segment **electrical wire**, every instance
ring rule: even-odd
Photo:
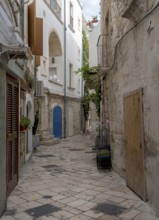
[[[131,28],[123,35],[117,43],[115,47],[114,59],[113,62],[112,66],[108,69],[107,68],[106,73],[111,71],[112,70],[114,66],[116,61],[117,51],[118,46],[120,43],[125,37],[125,36],[135,28],[144,20],[150,15],[151,15],[153,11],[154,11],[159,7],[159,3],[148,13],[140,20]]]

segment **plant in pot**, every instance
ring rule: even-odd
[[[26,131],[29,127],[31,123],[29,118],[28,117],[22,116],[20,120],[20,131]]]

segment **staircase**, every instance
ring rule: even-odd
[[[44,145],[51,146],[57,144],[61,143],[60,142],[60,139],[58,138],[53,138],[53,135],[50,135],[48,131],[43,131],[41,135],[40,141],[40,145]]]

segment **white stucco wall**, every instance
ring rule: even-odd
[[[100,33],[100,21],[89,34],[89,63],[90,67],[97,66],[98,64],[97,49],[97,43]]]
[[[44,86],[48,88],[50,92],[62,95],[64,94],[64,27],[63,22],[59,20],[48,6],[44,0],[37,0],[37,17],[43,18],[43,55],[41,58],[41,65],[38,69],[38,80],[44,81]],[[72,1],[74,12],[74,33],[69,27],[69,9],[70,1],[66,1],[66,21],[67,25],[66,36],[66,62],[67,68],[66,66],[67,82],[67,96],[74,97],[80,97],[80,93],[78,87],[80,77],[74,74],[72,78],[73,83],[72,85],[73,89],[68,88],[69,86],[69,63],[73,64],[73,70],[75,71],[81,67],[82,57],[82,13],[81,8],[78,1]],[[61,46],[62,50],[62,57],[57,59],[56,57],[56,62],[53,66],[58,65],[58,75],[57,73],[58,82],[49,81],[49,37],[52,31],[56,33],[60,41]],[[81,26],[79,30],[78,26],[78,18],[81,22]],[[61,1],[62,9],[62,21],[63,19],[63,1]],[[78,49],[80,49],[80,59],[78,59]],[[44,68],[44,61],[46,65]]]

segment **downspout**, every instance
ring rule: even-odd
[[[20,5],[20,21],[21,35],[23,42],[24,40],[24,0],[21,0]]]
[[[66,130],[67,126],[65,125],[67,125],[66,118],[66,107],[67,103],[66,94],[66,34],[67,30],[66,23],[66,0],[64,0],[64,138],[66,138]]]
[[[84,117],[83,110],[82,101],[84,94],[83,89],[84,91],[84,81],[82,77],[81,78],[81,132],[84,133],[83,131],[84,125],[83,127],[84,123]],[[84,63],[83,60],[83,31],[82,33],[82,67]]]

